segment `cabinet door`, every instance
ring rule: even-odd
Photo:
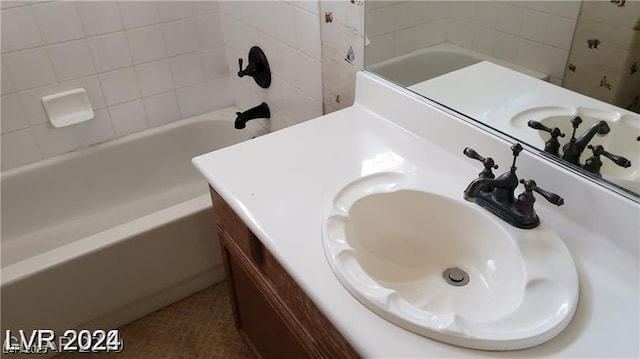
[[[264,296],[258,289],[245,272],[242,266],[234,256],[229,253],[227,249],[223,247],[228,266],[230,270],[229,277],[234,294],[232,298],[235,311],[237,328],[257,353],[264,359],[310,358],[308,354],[303,347],[291,333],[289,329]]]

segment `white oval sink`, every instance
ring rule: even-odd
[[[332,269],[346,289],[372,311],[396,325],[433,339],[464,347],[491,350],[509,350],[530,347],[551,339],[567,326],[574,314],[578,297],[578,277],[571,255],[559,237],[542,226],[530,231],[514,228],[477,206],[463,200],[460,185],[439,175],[387,172],[364,177],[348,185],[337,194],[323,222],[323,237],[325,252]]]

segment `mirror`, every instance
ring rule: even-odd
[[[640,2],[622,0],[602,1],[376,1],[366,2],[365,17],[365,68],[431,100],[540,150],[543,156],[568,166],[637,200],[640,193],[640,30]]]

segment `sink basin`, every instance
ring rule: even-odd
[[[462,199],[463,180],[450,180],[441,174],[386,172],[364,177],[346,186],[335,196],[323,222],[323,239],[326,256],[336,276],[350,293],[371,310],[392,323],[421,335],[447,343],[465,347],[489,350],[513,350],[537,345],[554,337],[567,326],[574,314],[578,297],[578,277],[571,255],[561,239],[542,225],[536,229],[526,230],[514,228],[477,206]]]
[[[619,167],[602,155],[601,159],[603,163],[601,170],[602,177],[640,194],[640,142],[638,138],[640,134],[640,116],[631,114],[624,114],[614,111],[580,107],[576,108],[557,106],[531,108],[521,112],[511,119],[512,126],[518,128],[520,132],[527,131],[530,144],[540,149],[544,148],[544,144],[549,138],[549,134],[529,128],[526,123],[530,120],[537,120],[549,128],[557,127],[567,136],[559,139],[563,146],[571,136],[572,130],[571,119],[578,115],[582,118],[583,122],[578,129],[576,136],[580,135],[595,122],[602,120],[607,122],[611,130],[607,135],[595,135],[590,144],[603,146],[608,152],[625,157],[631,161],[632,166],[628,168]],[[591,156],[592,151],[587,148],[581,157],[581,163]]]

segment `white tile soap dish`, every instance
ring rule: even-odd
[[[91,106],[85,88],[74,89],[54,94],[42,97],[42,102],[50,122],[55,128],[59,128],[68,126],[89,120],[95,117]]]

